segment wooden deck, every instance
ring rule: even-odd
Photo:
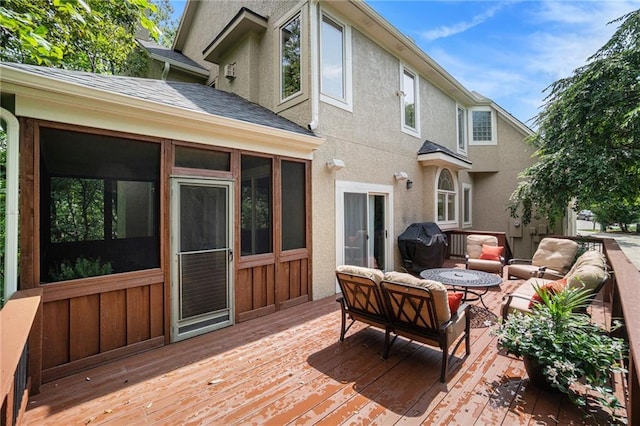
[[[399,337],[386,360],[381,359],[384,335],[381,331],[356,322],[343,343],[339,343],[340,312],[334,296],[291,308],[277,313],[121,360],[43,385],[40,394],[30,397],[24,421],[26,425],[50,425],[231,424],[337,424],[524,425],[584,424],[581,414],[565,397],[540,391],[528,382],[522,361],[499,353],[489,327],[473,328],[472,333],[472,352],[445,384],[439,383],[440,351]],[[483,299],[496,314],[503,293],[510,291],[518,281],[506,281],[500,290],[490,292]]]

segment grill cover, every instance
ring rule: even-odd
[[[404,268],[410,273],[417,274],[426,269],[442,267],[446,253],[446,248],[448,244],[447,237],[434,222],[425,222],[421,223],[412,223],[398,238],[398,245]]]

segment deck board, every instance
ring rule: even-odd
[[[385,333],[358,322],[350,329],[344,342],[339,342],[340,312],[335,297],[307,303],[257,319],[116,361],[43,385],[40,394],[31,396],[23,425],[211,424],[334,425],[344,424],[513,425],[583,424],[581,414],[566,398],[538,391],[528,380],[521,360],[499,352],[490,327],[472,328],[471,354],[464,358],[464,345],[457,350],[455,365],[461,368],[452,371],[446,384],[439,383],[441,354],[439,350],[402,338],[397,339],[386,361],[381,358]],[[499,291],[490,291],[483,299],[497,315],[502,295],[516,287],[517,281],[506,281]],[[594,315],[599,316],[604,308],[596,304]]]

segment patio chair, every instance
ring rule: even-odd
[[[497,237],[490,235],[471,234],[466,236],[466,252],[465,259],[466,269],[473,269],[502,275],[505,259],[503,255],[504,251],[504,247],[498,246],[498,241]]]
[[[344,341],[345,335],[348,330],[353,324],[357,320],[382,329],[386,331],[388,322],[381,294],[380,283],[384,277],[383,272],[376,269],[347,265],[341,265],[336,268],[336,275],[342,294],[337,300],[341,306],[342,319],[341,324],[340,341]],[[347,326],[347,317],[352,321]],[[390,339],[387,332],[385,338]],[[385,341],[385,346],[389,342]]]
[[[450,361],[460,345],[464,340],[467,357],[470,353],[470,305],[465,303],[458,307],[456,312],[450,312],[447,289],[444,285],[438,282],[420,279],[408,274],[397,272],[390,272],[385,274],[385,278],[381,283],[382,293],[389,318],[389,326],[386,333],[392,332],[396,335],[390,342],[387,337],[383,357],[387,358],[391,346],[399,335],[416,341],[440,348],[442,352],[442,361],[440,381],[445,384]]]
[[[537,249],[532,259],[511,259],[507,268],[507,279],[514,277],[524,279],[535,277],[549,279],[556,279],[561,278],[567,274],[578,251],[578,243],[572,240],[560,238],[553,238],[549,237],[541,240]]]

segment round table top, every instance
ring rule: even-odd
[[[464,287],[491,287],[500,285],[503,279],[498,275],[482,271],[453,268],[435,268],[423,270],[420,274],[422,278],[435,281],[439,281],[443,284]]]

